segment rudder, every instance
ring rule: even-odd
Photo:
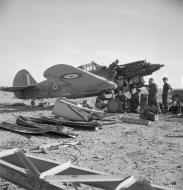
[[[28,86],[37,84],[37,82],[35,80],[27,70],[23,69],[23,70],[18,71],[15,77],[13,82],[13,86]]]

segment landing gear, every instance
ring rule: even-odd
[[[41,107],[45,107],[46,104],[47,106],[47,102],[44,102],[44,99],[32,99],[31,102],[31,106],[36,106],[34,105]],[[37,100],[37,101],[36,102],[36,100]]]
[[[111,113],[120,113],[129,112],[130,106],[130,102],[127,100],[123,102],[122,103],[119,99],[115,98],[117,99],[110,99],[107,104],[107,111]]]
[[[35,106],[35,100],[32,99],[31,101],[31,105],[34,106]]]

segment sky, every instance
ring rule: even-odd
[[[44,80],[43,73],[48,67],[61,63],[77,66],[91,62],[93,60],[103,65],[108,65],[118,58],[121,64],[139,60],[146,60],[152,63],[164,64],[165,66],[152,75],[159,88],[163,86],[162,77],[167,76],[173,88],[183,88],[183,0],[0,0],[0,86],[12,86],[14,75],[21,69],[26,69],[30,72],[37,82]]]

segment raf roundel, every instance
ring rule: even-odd
[[[53,83],[52,82],[51,86],[52,91],[55,91],[53,92],[58,91],[59,88],[57,84]]]
[[[72,74],[67,74],[62,76],[62,78],[67,79],[75,79],[80,77],[80,74],[76,73],[70,73]]]

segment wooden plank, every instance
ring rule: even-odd
[[[1,168],[6,167],[6,168],[10,168],[14,170],[20,171],[21,173],[26,174],[27,172],[25,168],[22,168],[18,166],[12,164],[1,159],[0,160],[0,171],[1,173]]]
[[[5,130],[11,131],[16,133],[20,133],[32,135],[41,135],[48,132],[48,130],[37,128],[23,127],[25,126],[18,125],[11,123],[7,122],[3,122],[0,124],[0,128],[4,129]]]
[[[143,180],[138,181],[134,176],[131,176],[131,177],[127,179],[118,185],[115,189],[116,190],[126,189],[129,190],[155,190],[151,185],[151,184],[147,182],[148,181],[141,179]]]
[[[25,167],[29,170],[30,173],[36,176],[40,176],[40,172],[39,171],[36,167],[31,161],[23,152],[22,150],[17,149],[15,152],[15,153],[18,157],[23,163]]]
[[[69,162],[71,161],[67,162],[63,164],[57,166],[53,168],[51,168],[51,169],[41,173],[40,175],[40,179],[43,179],[50,175],[54,175],[62,171],[67,169],[71,166],[71,162]]]
[[[107,190],[113,190],[124,180],[122,176],[118,177],[114,176],[103,175],[103,176],[97,174],[91,175],[93,174],[82,175],[84,174],[78,176],[80,177],[77,178],[78,175],[59,175],[57,179],[57,176],[48,176],[44,179],[50,183],[54,182],[57,183],[67,182],[72,183],[82,183],[90,186],[99,188]],[[54,177],[56,177],[55,179],[54,181]],[[51,180],[52,178],[53,180],[53,181]]]
[[[81,183],[82,183],[97,187],[101,187],[103,183],[103,182],[107,182],[111,184],[117,184],[114,182],[121,182],[115,187],[115,190],[127,189],[130,190],[139,190],[143,189],[148,190],[170,190],[170,188],[159,186],[152,184],[149,183],[145,180],[141,181],[137,181],[134,176],[129,177],[124,180],[123,177],[124,176],[114,175],[58,175],[54,176],[46,176],[45,179],[46,181],[59,183],[62,182]],[[97,185],[97,182],[100,182],[100,184]],[[93,185],[92,183],[93,181]]]
[[[28,190],[63,190],[67,187],[63,183],[71,183],[77,187],[81,183],[89,185],[93,187],[98,187],[107,190],[118,190],[122,189],[133,190],[143,190],[141,189],[150,190],[169,190],[169,188],[153,185],[149,184],[146,180],[138,181],[132,176],[125,179],[124,180],[123,176],[117,175],[116,176],[112,175],[108,175],[96,171],[83,168],[79,167],[73,165],[68,162],[64,164],[60,164],[54,161],[50,161],[55,164],[53,168],[41,173],[40,177],[36,175],[32,172],[32,173],[27,173],[27,170],[21,166],[18,166],[10,163],[3,160],[3,156],[6,157],[10,155],[12,158],[12,154],[16,154],[18,152],[22,152],[18,149],[14,149],[12,150],[4,151],[0,153],[2,159],[0,159],[0,177],[13,183]],[[23,154],[25,156],[19,155],[24,162],[32,158],[34,158],[41,162],[45,161],[50,162],[46,159],[39,158],[32,156],[27,157]],[[28,170],[30,163],[28,163]]]
[[[33,175],[28,174],[26,170],[26,169],[18,167],[19,166],[14,165],[0,159],[0,176],[1,178],[17,185],[28,190],[65,190],[66,187],[62,184],[58,184],[54,183],[51,184]]]
[[[46,177],[45,175],[45,180],[49,181],[50,182],[54,181],[65,182],[77,182],[81,183],[86,182],[105,182],[122,181],[123,179],[123,177],[122,176],[108,175],[54,175],[56,176],[51,175],[47,175]]]
[[[126,189],[127,189],[135,183],[137,182],[135,178],[133,177],[135,176],[132,176],[128,178],[119,184],[115,189],[115,190]]]
[[[4,150],[0,152],[0,158],[10,155],[14,154],[17,149],[18,148],[13,148],[15,149]]]

